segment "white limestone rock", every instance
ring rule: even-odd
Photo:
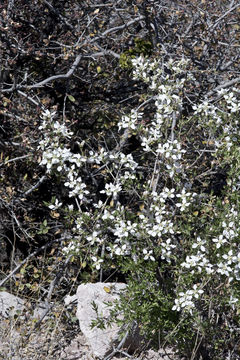
[[[13,316],[20,313],[25,309],[24,302],[22,299],[5,291],[1,291],[0,294],[0,315],[5,318],[7,318],[11,316]]]
[[[97,283],[93,284],[89,283],[80,285],[77,290],[77,297],[78,301],[77,312],[77,317],[79,321],[80,328],[86,339],[87,343],[90,347],[94,355],[100,358],[103,358],[112,352],[115,346],[116,346],[120,343],[119,336],[120,328],[115,324],[111,324],[111,327],[104,329],[95,328],[91,329],[92,320],[96,320],[97,315],[92,306],[93,302],[97,305],[99,317],[108,318],[110,314],[109,309],[105,303],[114,301],[119,298],[119,292],[126,288],[126,284],[120,283]],[[130,346],[133,342],[135,347],[140,343],[140,339],[139,334],[136,333],[132,339],[128,338],[124,344]]]

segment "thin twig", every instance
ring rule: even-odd
[[[123,338],[117,347],[117,348],[112,351],[112,353],[105,357],[104,360],[108,360],[112,359],[113,356],[120,351],[120,350],[124,345],[125,341],[126,343],[127,338],[129,335],[129,331],[127,331],[124,336]]]
[[[174,140],[174,129],[176,125],[177,115],[176,117],[176,113],[174,110],[173,115],[171,130],[171,142],[175,141]]]
[[[6,165],[6,164],[20,160],[30,157],[32,155],[26,155],[18,157],[11,159],[10,159],[4,162],[0,163],[0,166]]]
[[[45,107],[40,103],[35,100],[27,94],[21,91],[22,90],[17,90],[18,93],[26,98],[35,105],[39,107],[43,110],[45,110]]]
[[[23,194],[23,196],[26,196],[30,194],[31,193],[40,186],[40,184],[47,178],[45,175],[41,177],[38,182]]]

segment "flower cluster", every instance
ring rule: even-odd
[[[177,61],[170,59],[166,64],[162,64],[160,59],[148,60],[141,57],[133,59],[133,77],[146,83],[149,88],[150,96],[140,106],[121,118],[118,124],[117,147],[109,150],[100,144],[87,151],[83,141],[79,145],[79,153],[72,153],[69,143],[72,134],[66,126],[55,120],[56,114],[48,111],[42,115],[42,123],[39,129],[44,132],[44,139],[38,144],[42,154],[41,166],[45,166],[48,174],[55,172],[63,179],[70,198],[75,198],[78,210],[74,214],[75,222],[72,232],[72,239],[62,252],[67,253],[80,254],[84,246],[95,269],[99,270],[108,262],[119,256],[153,266],[159,262],[169,269],[174,265],[176,279],[174,291],[177,295],[172,309],[179,312],[193,314],[194,310],[201,311],[195,305],[205,291],[205,287],[213,276],[221,283],[223,279],[233,284],[234,289],[228,288],[229,303],[236,307],[239,300],[235,293],[234,287],[240,279],[240,252],[237,240],[239,236],[239,214],[236,206],[228,207],[229,200],[209,206],[201,199],[209,199],[210,195],[202,196],[192,191],[191,174],[186,165],[189,156],[192,160],[193,152],[189,155],[183,134],[184,130],[181,121],[184,85],[194,79],[190,72],[186,71],[187,63],[184,59]],[[201,129],[208,137],[213,158],[221,155],[221,159],[235,149],[240,132],[237,116],[240,110],[240,106],[234,91],[221,90],[218,94],[221,100],[214,103],[208,99],[193,105],[192,121],[196,122],[196,129]],[[141,143],[137,156],[133,153],[127,154],[121,147],[121,138],[127,138],[133,133]],[[141,110],[148,103],[152,103],[155,114],[147,115]],[[232,188],[239,189],[240,170],[231,181]],[[55,198],[49,209],[56,210],[63,206],[61,201]],[[87,172],[92,186],[82,180]],[[201,159],[201,151],[199,158],[193,160],[190,169]],[[200,213],[198,207],[203,208],[198,221],[194,214]],[[100,190],[97,175],[101,173],[101,187]],[[224,219],[219,217],[223,210],[224,206]],[[203,209],[207,205],[210,215]],[[231,159],[238,159],[235,152]],[[231,202],[237,202],[233,196]]]
[[[130,115],[124,115],[121,120],[118,124],[118,126],[119,130],[123,129],[127,129],[136,130],[137,126],[138,126],[138,122],[142,119],[142,113],[140,113],[135,110],[131,110],[131,111]]]
[[[183,310],[191,313],[192,315],[193,310],[195,307],[194,299],[199,299],[199,296],[203,294],[204,292],[201,288],[200,290],[196,284],[195,284],[191,290],[187,290],[186,292],[181,292],[178,294],[178,298],[175,299],[175,304],[172,309],[178,311],[179,311]]]
[[[188,192],[183,188],[182,192],[180,194],[176,194],[176,196],[180,202],[176,203],[176,205],[180,210],[181,211],[185,211],[187,207],[191,204],[193,199],[196,194],[194,193]]]
[[[113,196],[113,198],[116,198],[118,194],[122,189],[120,184],[119,183],[115,184],[111,183],[107,183],[106,185],[105,183],[105,189],[100,191],[102,193],[104,193],[108,195],[109,196]]]

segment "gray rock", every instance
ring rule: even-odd
[[[91,324],[93,320],[96,320],[97,314],[93,307],[93,301],[98,311],[98,316],[105,319],[109,318],[110,313],[109,308],[106,304],[108,302],[112,302],[119,298],[119,293],[126,288],[126,284],[120,283],[97,283],[93,284],[84,284],[79,286],[77,290],[77,298],[78,302],[77,309],[77,317],[79,321],[80,328],[86,339],[87,343],[91,349],[94,355],[100,358],[104,358],[114,350],[114,348],[118,346],[120,342],[119,338],[120,328],[114,323],[105,329],[91,328]],[[124,344],[123,345],[129,348],[132,344],[136,350],[140,343],[140,338],[138,333],[136,332],[133,337],[127,336]]]
[[[0,294],[0,315],[4,317],[4,318],[8,318],[10,316],[14,316],[15,314],[19,314],[25,309],[24,302],[22,299],[7,292],[3,291],[1,291]]]
[[[49,316],[46,316],[48,313],[50,306],[49,304],[44,302],[40,302],[34,309],[33,315],[32,318],[35,319],[40,320],[44,318],[45,320],[49,318]]]
[[[18,297],[7,292],[1,290],[0,295],[0,315],[5,318],[13,317],[15,315],[20,315],[20,317],[22,313],[26,308],[26,306],[25,301]],[[28,315],[28,318],[36,319],[38,320],[42,318],[47,313],[49,308],[49,304],[42,302],[40,302],[34,309],[34,310],[33,314],[29,313],[29,311],[25,311],[25,315]],[[44,318],[48,318],[46,315]]]

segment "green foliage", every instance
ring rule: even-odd
[[[78,208],[64,209],[65,219],[71,219],[72,238],[62,250],[63,256],[72,254],[75,258],[79,257],[82,268],[81,280],[97,281],[98,271],[117,270],[127,281],[127,289],[120,295],[120,301],[110,305],[111,319],[102,319],[94,302],[92,305],[98,317],[92,324],[102,329],[114,321],[123,326],[123,332],[137,322],[141,333],[155,345],[162,344],[176,346],[181,354],[196,360],[204,354],[215,360],[225,357],[220,337],[224,337],[224,345],[230,348],[240,309],[239,286],[239,193],[232,190],[238,188],[239,177],[238,144],[233,141],[235,130],[235,116],[224,117],[228,106],[237,107],[237,99],[230,94],[225,94],[226,102],[219,103],[221,110],[210,102],[201,102],[194,105],[195,111],[187,120],[178,112],[182,102],[183,86],[190,86],[193,74],[186,75],[187,62],[183,60],[177,63],[170,59],[163,67],[157,59],[151,61],[140,57],[133,60],[134,67],[133,76],[149,85],[149,99],[155,98],[156,114],[147,118],[139,110],[148,100],[118,121],[118,131],[128,129],[128,137],[138,137],[142,140],[136,151],[126,155],[122,150],[109,149],[113,144],[105,142],[94,152],[80,149],[80,154],[69,151],[68,142],[72,134],[65,124],[54,123],[50,112],[44,113],[45,129],[55,141],[42,140],[43,152],[41,164],[46,166],[50,176],[58,173],[69,192],[69,198],[75,197]],[[211,178],[213,165],[218,169],[221,165],[225,172],[220,173],[224,180],[219,185],[216,178]],[[87,170],[92,174],[93,182],[90,187],[81,179]],[[53,196],[51,208],[59,208],[63,203]],[[39,232],[44,235],[50,230],[45,219]],[[192,146],[205,155],[194,158],[191,152]],[[195,179],[205,177],[200,187]],[[103,183],[101,190],[94,185],[98,184],[96,179]],[[174,131],[174,116],[178,117],[177,127]],[[240,342],[239,332],[233,339]],[[201,140],[211,136],[213,141]],[[111,130],[116,131],[114,120]],[[229,130],[230,137],[225,132],[226,126]],[[200,129],[200,134],[194,131],[195,127]],[[98,194],[103,194],[103,202]],[[184,141],[189,143],[183,148]]]
[[[162,270],[156,266],[156,264],[148,264],[144,261],[136,264],[132,264],[132,270],[127,282],[128,284],[127,292],[121,295],[121,299],[119,305],[115,308],[120,312],[125,314],[123,322],[131,323],[135,321],[138,323],[142,334],[151,339],[156,341],[159,337],[159,333],[165,333],[173,329],[176,325],[178,321],[178,315],[170,309],[173,307],[173,294],[167,293],[165,291],[167,287],[171,288],[167,282],[172,282],[172,278],[167,280],[166,275],[161,274],[161,270],[164,274],[164,266]],[[161,282],[157,280],[157,277],[163,275]]]
[[[49,228],[48,223],[46,219],[45,219],[40,226],[38,233],[38,234],[42,235],[40,234],[44,235],[47,234],[50,229],[50,226]]]
[[[125,51],[120,55],[119,64],[121,68],[126,69],[132,69],[132,64],[131,60],[138,56],[142,55],[143,56],[150,56],[152,52],[152,45],[150,41],[138,38],[134,39],[134,47],[131,48]]]

